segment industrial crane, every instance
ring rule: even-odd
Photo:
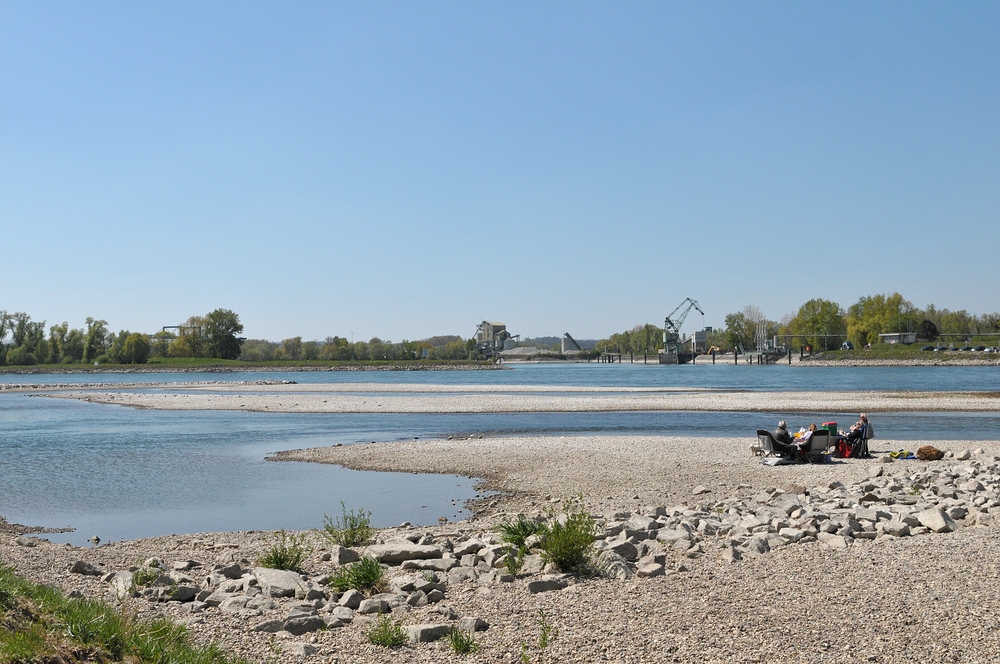
[[[665,353],[680,353],[680,329],[689,313],[692,308],[696,310],[704,316],[705,314],[701,309],[697,301],[690,298],[686,298],[665,319],[663,338]]]

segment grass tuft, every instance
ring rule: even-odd
[[[337,572],[326,579],[325,583],[341,593],[351,589],[366,592],[381,590],[385,584],[385,571],[379,562],[374,558],[366,556],[357,561],[341,567]]]
[[[401,622],[392,620],[388,615],[382,615],[376,621],[366,634],[366,638],[373,644],[382,646],[394,650],[400,648],[407,643],[408,639],[407,633],[402,626]]]
[[[376,531],[371,524],[371,512],[363,509],[347,511],[344,501],[341,501],[342,517],[332,518],[324,513],[324,524],[322,534],[335,544],[347,547],[361,546],[369,542],[374,536]]]
[[[305,544],[305,536],[286,533],[284,529],[268,539],[272,542],[258,560],[259,565],[267,568],[293,571],[301,574],[304,573],[304,562],[313,550]]]
[[[545,523],[532,520],[527,518],[523,515],[519,515],[516,519],[498,524],[496,528],[501,534],[502,540],[514,545],[519,549],[524,549],[527,538],[534,534],[545,535],[548,529]]]
[[[472,634],[464,632],[454,627],[446,636],[446,639],[450,648],[457,654],[464,655],[473,653],[479,651],[479,646]]]

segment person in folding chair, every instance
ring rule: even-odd
[[[771,433],[776,445],[776,452],[793,458],[797,456],[798,448],[794,443],[792,436],[788,432],[786,422],[783,420],[778,423],[778,427]]]
[[[874,437],[874,431],[866,413],[861,413],[858,422],[851,427],[847,435],[846,440],[852,447],[851,457],[865,457],[870,456],[867,441]]]

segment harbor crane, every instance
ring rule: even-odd
[[[704,316],[704,313],[699,306],[698,302],[688,297],[677,306],[665,319],[663,338],[664,346],[664,353],[669,355],[674,354],[679,357],[682,355],[681,350],[682,341],[680,335],[680,329],[686,319],[692,308],[696,310]]]

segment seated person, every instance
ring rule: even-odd
[[[787,423],[782,420],[772,434],[776,444],[776,451],[786,454],[790,454],[795,451],[793,439],[787,430]]]
[[[813,432],[817,431],[817,426],[815,423],[811,423],[808,429],[803,429],[796,433],[794,437],[794,442],[798,444],[803,444],[808,442]]]
[[[868,418],[866,413],[861,413],[858,422],[851,426],[846,438],[850,442],[854,442],[860,439],[867,431],[870,425],[869,424]]]

